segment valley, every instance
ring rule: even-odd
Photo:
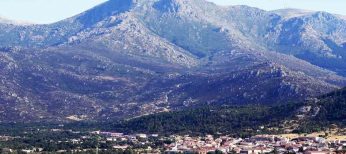
[[[92,8],[63,20],[48,24],[37,24],[0,18],[0,153],[48,153],[108,154],[159,153],[220,153],[317,154],[345,153],[346,143],[346,16],[320,11],[311,11],[295,9],[285,9],[268,11],[243,5],[221,6],[205,0],[109,0]]]

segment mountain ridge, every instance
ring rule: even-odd
[[[312,15],[287,19],[271,12],[244,6],[221,7],[203,0],[149,0],[111,0],[73,17],[52,24],[27,26],[5,25],[0,24],[0,66],[1,70],[0,101],[1,121],[68,121],[72,119],[86,120],[117,119],[129,118],[148,114],[192,108],[207,104],[271,104],[302,100],[324,94],[346,85],[346,76],[341,73],[346,65],[338,65],[343,63],[343,48],[339,44],[344,41],[344,35],[335,33],[344,31],[344,23],[338,17],[325,13],[316,13]],[[321,29],[326,32],[307,35],[306,26],[313,23],[312,30]],[[320,62],[336,61],[328,66],[314,62],[315,55],[321,55]],[[319,36],[329,35],[329,29],[337,39],[321,40]],[[318,52],[313,51],[320,46],[334,50]],[[337,60],[324,56],[325,53],[342,57]],[[308,48],[312,51],[296,52],[301,48]],[[326,21],[338,23],[332,27]],[[298,29],[299,34],[287,33]],[[307,52],[311,57],[300,57]],[[292,45],[292,50],[283,50]],[[318,44],[310,44],[323,41]],[[268,42],[273,43],[269,47]]]

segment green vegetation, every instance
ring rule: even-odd
[[[265,125],[269,127],[277,125],[284,119],[287,119],[296,109],[298,105],[292,104],[272,107],[264,106],[223,106],[219,107],[210,106],[197,109],[186,110],[182,111],[165,113],[161,113],[127,121],[126,122],[114,124],[111,128],[123,132],[143,132],[150,133],[173,134],[214,134],[223,133],[228,134],[237,133],[248,134],[245,132],[253,132],[258,130],[260,126]],[[267,132],[268,131],[262,128],[261,133]]]
[[[313,117],[303,123],[302,122],[300,128],[295,132],[304,133],[308,133],[316,131],[324,130],[331,126],[331,125],[335,125],[343,128],[346,127],[346,88],[339,90],[320,97],[318,102],[316,103],[308,103],[309,105],[313,105],[319,107],[320,109],[319,113],[314,117]]]
[[[338,91],[322,96],[313,102],[309,101],[302,103],[290,103],[282,105],[266,106],[255,105],[243,106],[210,106],[174,112],[161,113],[142,117],[126,121],[120,123],[106,124],[104,129],[130,133],[137,132],[172,134],[216,134],[220,133],[227,134],[234,134],[242,136],[247,135],[251,135],[255,133],[281,133],[285,130],[283,123],[286,121],[295,120],[299,126],[293,131],[299,133],[307,133],[324,130],[333,124],[343,127],[346,127],[346,88]],[[304,118],[299,120],[297,117],[297,110],[304,106],[310,106],[313,108],[318,108],[315,115],[312,113],[308,113]]]

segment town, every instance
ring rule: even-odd
[[[44,147],[34,147],[38,145],[31,145],[30,148],[25,149],[6,147],[4,147],[8,141],[9,145],[13,145],[13,141],[29,142],[21,139],[29,137],[22,137],[0,136],[0,144],[2,149],[2,153],[40,153],[44,152],[65,153],[81,153],[85,152],[92,153],[163,153],[171,154],[180,153],[195,153],[199,154],[226,153],[254,154],[273,153],[289,153],[318,154],[341,153],[346,149],[346,140],[328,140],[323,137],[318,137],[302,136],[290,138],[279,135],[257,135],[247,138],[239,138],[228,135],[206,135],[202,136],[174,135],[144,134],[127,134],[115,132],[97,131],[89,131],[84,133],[77,131],[58,129],[45,130],[45,132],[52,134],[76,134],[71,137],[61,138],[55,141],[51,139],[48,139],[48,144],[66,145],[64,147],[60,146],[59,150],[57,145],[55,149]],[[47,143],[41,144],[46,145]]]

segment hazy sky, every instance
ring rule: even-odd
[[[23,21],[27,21],[35,23],[49,23],[57,21],[75,15],[96,5],[107,0],[0,0],[0,16],[10,19]],[[325,11],[333,13],[346,15],[346,0],[209,0],[221,5],[247,5],[261,8],[267,10],[272,10],[284,8],[295,8],[311,10]]]

